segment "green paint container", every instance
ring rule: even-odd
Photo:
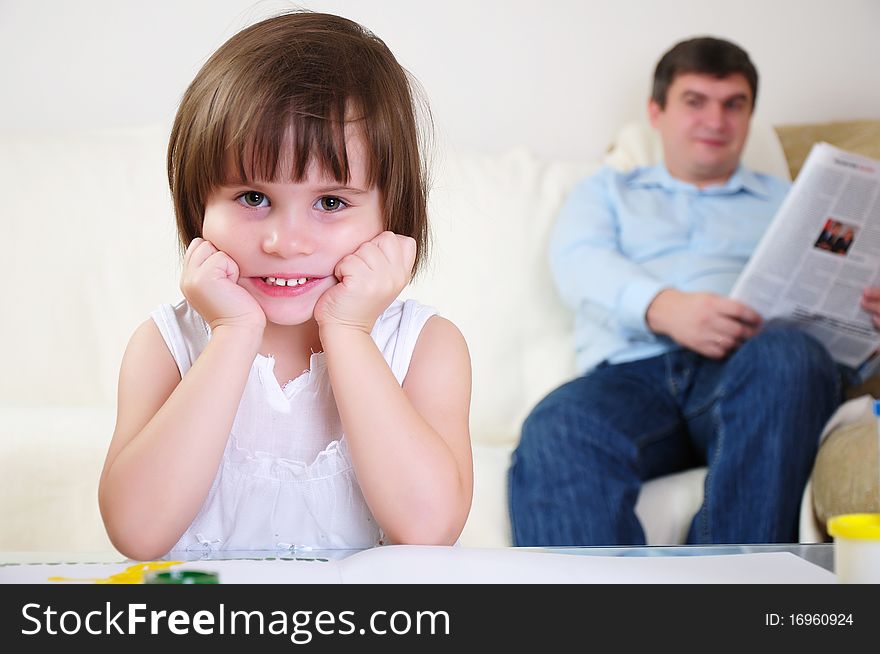
[[[219,575],[215,572],[211,572],[188,570],[168,570],[148,573],[144,577],[144,584],[219,584]]]

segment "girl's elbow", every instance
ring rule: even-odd
[[[450,546],[455,544],[457,537],[450,537],[447,533],[439,531],[411,529],[399,532],[396,536],[390,539],[393,544],[404,545]]]
[[[159,559],[165,556],[168,552],[167,548],[162,547],[140,541],[130,543],[122,542],[117,543],[111,537],[111,541],[119,552],[130,559],[140,561],[151,561]]]
[[[115,529],[110,525],[106,525],[107,533],[110,540],[116,550],[129,559],[141,561],[150,561],[160,559],[169,553],[174,543],[165,538],[158,538],[143,530],[131,530]]]
[[[124,514],[120,516],[102,506],[102,516],[107,535],[114,548],[121,554],[130,559],[142,561],[156,560],[166,555],[174,545],[166,536],[157,535],[157,531],[153,526],[141,521],[132,521]]]
[[[394,544],[409,545],[429,545],[444,546],[455,545],[463,530],[466,517],[462,517],[456,513],[445,516],[433,515],[429,518],[410,521],[406,524],[400,526],[392,532],[387,533]]]

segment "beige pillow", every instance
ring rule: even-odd
[[[828,518],[838,514],[869,512],[880,512],[880,460],[878,456],[878,435],[876,419],[869,419],[841,426],[830,433],[825,439],[819,449],[812,474],[812,485],[815,514],[821,525],[826,526]]]
[[[776,131],[785,153],[792,179],[796,177],[814,143],[825,142],[840,148],[880,160],[880,120],[852,120],[835,122],[776,126]]]

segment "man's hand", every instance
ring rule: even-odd
[[[723,359],[758,331],[762,321],[761,316],[745,304],[717,294],[704,292],[685,292],[674,289],[665,289],[657,295],[647,309],[646,320],[649,327],[655,333],[668,336],[679,344],[708,358]],[[880,294],[878,294],[878,306],[880,306]]]
[[[265,314],[256,299],[246,290],[237,284],[239,277],[239,268],[236,262],[224,252],[218,250],[211,242],[201,238],[195,238],[190,244],[185,253],[180,287],[185,297],[190,304],[213,329],[225,325],[248,328],[262,333],[266,320]]]
[[[416,242],[412,238],[385,231],[363,244],[353,253],[342,258],[333,271],[339,282],[323,294],[316,303],[314,317],[321,329],[340,326],[357,329],[369,333],[380,315],[399,294],[410,281],[416,253]]]
[[[863,291],[860,306],[871,315],[873,324],[876,330],[880,330],[880,287],[866,287]]]

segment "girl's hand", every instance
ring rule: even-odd
[[[195,238],[190,244],[185,253],[181,281],[181,290],[189,303],[213,329],[223,325],[239,326],[258,330],[262,333],[266,321],[265,314],[256,299],[246,290],[237,284],[239,277],[239,268],[235,261],[224,252],[217,250],[211,242],[200,238]]]
[[[320,328],[332,326],[344,326],[370,333],[377,319],[410,281],[416,253],[416,242],[412,238],[385,231],[362,245],[352,254],[345,256],[336,266],[334,273],[339,282],[322,294],[315,305],[314,316]]]

